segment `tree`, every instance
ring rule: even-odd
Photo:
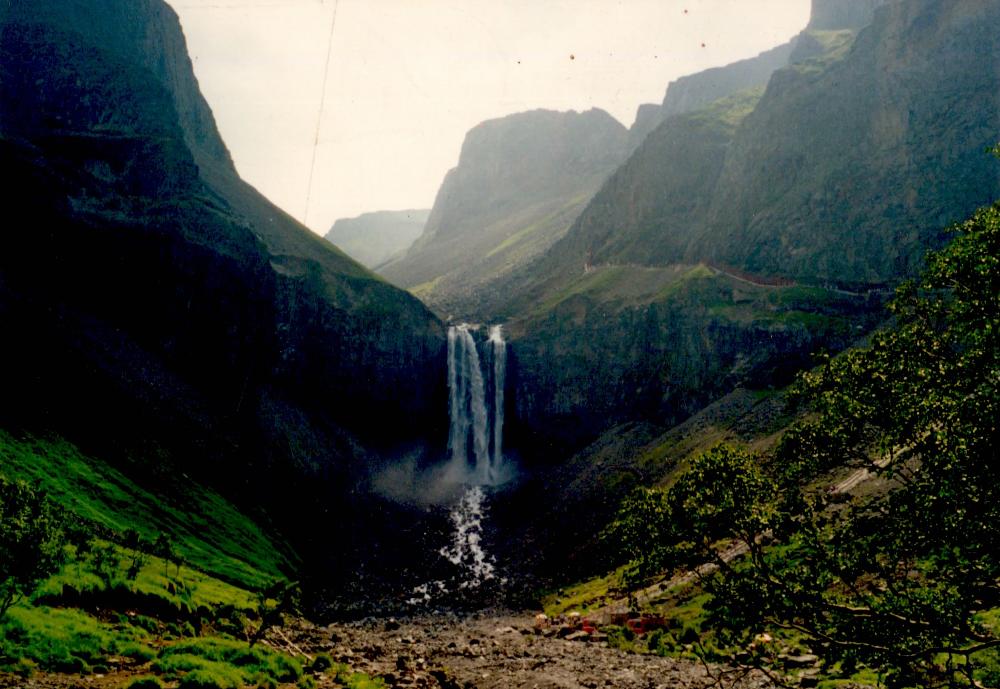
[[[61,525],[51,505],[45,496],[23,481],[11,481],[0,474],[0,620],[4,617],[8,610],[23,597],[31,593],[41,581],[57,571],[64,558],[64,547],[65,541]]]
[[[168,567],[171,562],[176,562],[179,576],[180,566],[179,557],[175,550],[168,534],[161,532],[157,537],[153,544],[153,553],[164,561],[164,578],[168,578]]]
[[[284,626],[284,615],[298,613],[300,592],[298,583],[279,580],[269,586],[256,592],[256,614],[258,622],[255,627],[248,622],[246,632],[247,639],[251,647],[261,640],[270,628]]]
[[[946,248],[930,255],[921,279],[901,286],[890,306],[894,323],[872,337],[870,346],[830,359],[798,381],[796,396],[813,414],[785,435],[768,463],[749,462],[737,449],[719,449],[696,461],[663,498],[668,525],[658,527],[668,540],[655,546],[665,565],[678,566],[716,557],[713,542],[725,537],[741,540],[748,555],[737,564],[722,562],[704,584],[714,594],[709,613],[719,632],[733,642],[750,645],[754,634],[769,628],[791,629],[805,636],[826,662],[864,663],[879,670],[888,687],[973,687],[998,680],[989,667],[1000,648],[1000,631],[983,623],[983,613],[1000,606],[1000,484],[996,481],[1000,411],[1000,204],[981,210],[953,231],[957,236]],[[833,503],[815,479],[823,471],[845,465],[863,468],[890,481],[891,490],[867,499],[855,498],[847,510]],[[780,550],[762,545],[772,538],[783,544]]]

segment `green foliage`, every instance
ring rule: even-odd
[[[993,656],[1000,645],[997,629],[983,622],[983,612],[1000,604],[1000,493],[995,479],[1000,389],[1000,206],[983,209],[956,230],[957,236],[944,250],[931,255],[921,280],[900,287],[891,306],[896,322],[873,337],[870,346],[828,361],[799,381],[798,397],[816,413],[783,438],[767,471],[743,452],[722,447],[701,457],[671,490],[652,499],[656,525],[633,525],[621,533],[661,539],[650,550],[667,566],[715,559],[719,569],[702,583],[712,595],[708,614],[721,639],[749,647],[755,634],[764,628],[793,630],[830,665],[876,667],[886,687],[973,687],[992,680]],[[890,482],[892,489],[850,509],[840,509],[813,485],[819,473],[844,465],[864,468]],[[726,537],[741,540],[748,556],[738,563],[726,563],[712,545]],[[771,538],[782,545],[764,547]],[[624,510],[618,521],[632,519]]]
[[[331,670],[334,666],[333,660],[329,654],[325,653],[318,653],[315,657],[310,667],[310,671],[321,673]]]
[[[654,489],[639,489],[624,501],[614,521],[605,533],[605,542],[615,545],[630,563],[625,578],[627,582],[634,583],[664,569],[702,564],[707,554],[715,557],[714,543],[720,539],[738,537],[748,541],[769,528],[776,515],[772,503],[776,484],[760,470],[759,459],[747,450],[722,443],[697,457],[669,491]]]
[[[269,678],[279,683],[294,682],[302,676],[302,665],[293,658],[260,646],[252,647],[243,642],[219,638],[198,638],[179,642],[165,648],[153,666],[153,670],[169,675],[174,675],[195,670],[214,671],[219,666],[236,669],[243,683],[249,683],[261,677]]]
[[[268,587],[257,592],[255,615],[257,622],[255,627],[248,626],[246,632],[251,647],[263,638],[267,630],[273,627],[281,627],[284,623],[284,615],[298,612],[300,592],[297,582],[278,581]]]
[[[65,538],[61,522],[57,517],[52,506],[44,495],[23,481],[16,480],[12,481],[0,474],[0,621],[13,604],[33,591],[39,583],[58,569],[63,559]]]
[[[154,676],[145,676],[133,679],[128,685],[126,689],[164,689],[165,686],[161,680]]]
[[[238,671],[221,664],[214,663],[209,666],[195,669],[183,676],[178,685],[179,689],[241,689],[245,683],[243,677]]]
[[[59,438],[26,436],[18,438],[0,429],[0,465],[10,478],[26,480],[44,490],[54,504],[82,520],[86,526],[83,533],[127,546],[127,542],[137,546],[132,551],[160,557],[161,575],[169,564],[186,562],[213,576],[249,589],[262,587],[289,569],[290,565],[280,546],[254,523],[218,494],[169,471],[159,475],[155,486],[147,486],[98,458],[86,455],[73,445]]]
[[[103,663],[109,654],[118,654],[141,659],[151,657],[152,652],[142,641],[140,632],[130,627],[112,628],[99,622],[96,618],[77,610],[65,610],[40,607],[15,606],[0,627],[0,668],[9,668],[29,660],[43,670],[67,672],[89,672],[93,665]]]

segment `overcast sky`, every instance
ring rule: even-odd
[[[381,209],[429,208],[446,171],[456,164],[465,132],[483,120],[534,108],[586,110],[598,106],[629,127],[640,102],[660,102],[670,79],[747,57],[787,40],[807,24],[810,0],[168,0],[180,16],[197,76],[241,175],[281,207],[321,234],[337,219]]]

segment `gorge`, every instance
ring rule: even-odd
[[[643,105],[631,130],[597,107],[580,113],[533,110],[488,120],[470,130],[430,209],[376,213],[336,224],[323,240],[241,180],[200,89],[177,16],[163,0],[11,0],[0,8],[0,137],[9,221],[0,258],[1,488],[24,479],[69,518],[59,568],[19,595],[12,623],[0,616],[0,687],[11,685],[21,659],[56,675],[75,661],[41,654],[36,615],[84,615],[100,650],[83,663],[92,670],[124,656],[125,641],[137,614],[157,638],[139,666],[181,687],[191,669],[162,669],[178,639],[224,636],[223,646],[261,637],[283,599],[275,582],[297,582],[298,612],[321,622],[367,618],[334,632],[306,622],[298,629],[311,663],[338,633],[368,646],[343,662],[451,689],[462,684],[399,649],[406,645],[454,655],[472,686],[502,686],[514,676],[539,680],[503,653],[505,633],[475,611],[609,612],[632,560],[614,535],[625,504],[635,507],[640,534],[665,507],[639,499],[670,490],[724,443],[757,456],[723,482],[756,497],[800,467],[778,449],[800,441],[802,464],[817,463],[803,515],[884,514],[901,490],[871,456],[829,459],[837,444],[816,448],[801,427],[821,414],[798,404],[806,382],[925,314],[930,334],[899,363],[934,359],[909,378],[950,380],[952,362],[994,350],[996,331],[962,322],[970,336],[937,357],[958,301],[910,302],[979,285],[963,318],[995,315],[996,241],[981,227],[947,230],[1000,197],[1000,102],[1000,6],[998,0],[812,0],[813,18],[794,40],[754,57],[675,80],[659,105]],[[751,656],[707,621],[708,591],[694,578],[650,596],[672,620],[646,648],[622,619],[601,642],[710,668]],[[985,367],[973,389],[939,403],[941,419],[958,418],[975,398],[985,418],[917,438],[943,444],[967,427],[994,431],[995,369]],[[982,248],[931,260],[946,277],[913,288],[928,255],[955,237],[982,236],[989,248],[969,274],[944,270]],[[537,640],[564,667],[554,629],[511,621],[520,660]],[[829,648],[804,634],[781,639],[779,670]],[[982,602],[974,633],[992,639],[995,600],[989,572],[968,599]],[[762,530],[757,563],[778,556],[797,513]],[[907,563],[907,587],[952,555],[943,551]],[[872,434],[864,448],[905,456],[900,436]],[[429,631],[426,640],[405,641],[392,614]],[[589,676],[639,687],[639,678],[588,667]],[[507,674],[486,679],[475,664],[487,656]],[[918,476],[922,458],[907,456],[898,476]],[[689,507],[740,502],[719,491]],[[643,683],[670,664],[644,658]],[[822,672],[841,672],[850,662],[832,653]],[[321,670],[314,674],[325,687],[348,682]],[[858,587],[875,581],[858,555]],[[896,412],[873,403],[872,424]],[[671,581],[666,565],[642,586]],[[475,631],[453,635],[454,613]],[[700,540],[721,544],[728,536],[707,530]],[[698,666],[669,686],[691,686]],[[969,512],[987,508],[972,488]],[[845,474],[871,471],[844,489]],[[758,633],[753,619],[731,634]],[[292,649],[272,633],[267,648]]]

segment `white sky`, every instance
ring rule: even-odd
[[[446,171],[456,164],[465,132],[483,120],[534,108],[586,110],[598,106],[629,127],[640,102],[660,102],[669,80],[756,54],[788,39],[807,24],[810,0],[168,0],[180,16],[197,76],[241,175],[277,204],[321,234],[337,219],[381,209],[429,208]],[[330,59],[307,217],[307,197],[328,47]]]

